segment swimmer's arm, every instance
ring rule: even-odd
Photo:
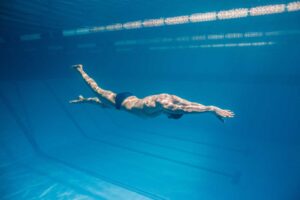
[[[230,118],[234,117],[234,113],[232,111],[219,108],[220,107],[212,106],[205,106],[201,104],[193,104],[187,105],[181,106],[183,105],[177,105],[167,104],[163,106],[166,108],[172,111],[176,114],[180,114],[197,113],[211,112],[214,113],[222,122],[223,120],[223,118]]]
[[[92,103],[99,104],[104,107],[106,107],[106,105],[101,102],[99,98],[95,97],[92,97],[86,98],[81,95],[79,95],[78,99],[72,100],[68,102],[71,103]]]

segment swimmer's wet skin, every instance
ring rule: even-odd
[[[174,95],[164,93],[155,95],[148,96],[141,99],[129,92],[115,93],[111,91],[102,89],[92,78],[90,78],[84,70],[82,64],[77,64],[72,67],[77,70],[81,75],[86,83],[90,86],[94,93],[95,93],[96,97],[92,97],[86,98],[81,95],[79,95],[78,99],[72,100],[71,99],[70,103],[86,103],[84,102],[93,103],[105,107],[115,108],[118,110],[123,110],[141,117],[155,117],[161,114],[165,114],[168,118],[173,119],[177,119],[181,118],[184,114],[188,114],[203,113],[209,112],[215,114],[223,123],[225,118],[230,118],[234,117],[234,113],[232,111],[219,108],[215,106],[207,106],[197,103],[189,101]]]

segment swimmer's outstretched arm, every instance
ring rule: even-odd
[[[172,95],[170,100],[168,101],[162,100],[164,101],[159,100],[163,108],[166,112],[177,114],[186,114],[199,113],[203,113],[208,112],[213,113],[222,121],[226,118],[230,118],[234,117],[234,113],[232,111],[224,109],[214,106],[206,106],[198,103],[190,102],[179,97]],[[175,104],[172,102],[176,102]]]

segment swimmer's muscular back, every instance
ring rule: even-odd
[[[160,105],[157,101],[157,96],[159,95],[152,95],[154,96],[149,96],[142,99],[135,97],[137,96],[132,96],[125,99],[122,105],[125,109],[126,110],[135,114],[140,115],[145,115],[149,117],[154,117],[162,113],[162,109]]]

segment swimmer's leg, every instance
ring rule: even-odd
[[[115,99],[116,95],[114,92],[107,90],[105,90],[99,87],[95,81],[87,75],[87,73],[83,70],[83,66],[80,64],[76,64],[78,65],[73,65],[73,66],[81,75],[87,84],[91,87],[94,92],[100,96],[103,103],[107,103],[114,107],[115,104]]]
[[[72,100],[68,102],[71,103],[90,103],[97,104],[103,107],[106,107],[105,104],[102,103],[99,98],[95,97],[92,97],[86,98],[81,95],[80,96],[79,94],[78,99]]]
[[[78,99],[72,100],[68,102],[71,103],[81,103],[86,102],[99,103],[100,105],[101,101],[98,99],[100,98],[94,97],[92,97],[86,98],[81,95],[80,96],[79,94]]]

